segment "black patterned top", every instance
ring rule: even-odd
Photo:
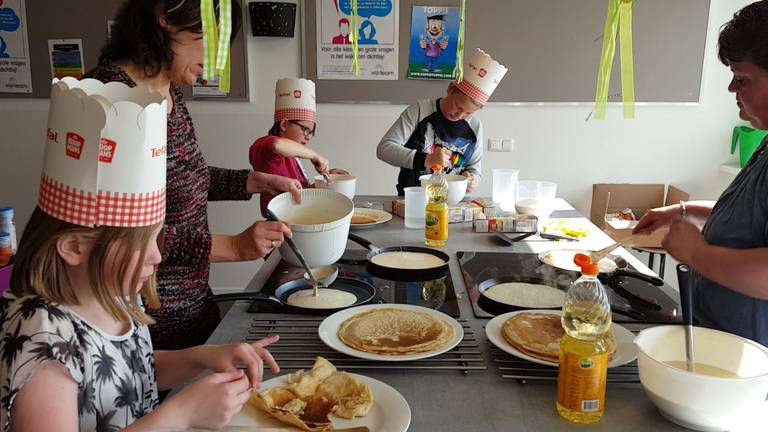
[[[157,322],[150,327],[154,346],[158,349],[178,349],[204,343],[220,321],[218,306],[205,300],[210,292],[209,281],[211,238],[207,215],[207,201],[224,200],[247,200],[251,198],[246,189],[248,170],[230,170],[208,166],[197,143],[194,126],[186,106],[181,88],[172,84],[170,90],[173,101],[173,108],[168,118],[167,153],[167,202],[165,226],[162,234],[164,238],[163,259],[157,271],[158,292],[161,303],[161,309],[148,311]],[[121,82],[133,87],[137,84],[119,67],[111,64],[101,64],[85,76],[105,82]]]
[[[0,299],[0,390],[0,431],[11,432],[10,413],[15,397],[39,366],[48,361],[56,361],[63,366],[78,386],[79,431],[117,431],[131,424],[159,405],[152,344],[147,326],[132,321],[130,331],[118,336],[104,333],[65,306],[52,304],[37,296],[17,297],[8,290]]]

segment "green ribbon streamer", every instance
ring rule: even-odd
[[[632,10],[633,0],[608,0],[608,10],[603,35],[603,43],[601,57],[598,72],[595,101],[594,114],[595,119],[605,119],[607,102],[609,90],[611,70],[615,52],[617,34],[620,30],[620,50],[621,62],[622,94],[624,113],[624,118],[634,118],[635,97],[633,71],[632,38]]]
[[[354,30],[349,34],[353,37],[350,38],[352,43],[353,58],[350,70],[354,72],[355,76],[360,77],[360,67],[358,57],[358,37],[359,27],[358,23],[359,19],[358,12],[358,4],[357,0],[351,0],[351,28]]]
[[[466,0],[461,0],[460,7],[460,20],[458,34],[458,38],[456,52],[456,66],[454,71],[455,77],[457,82],[461,82],[463,78],[463,63],[464,45],[465,23],[465,6]]]
[[[201,16],[203,31],[204,57],[204,68],[203,79],[212,80],[216,74],[219,78],[219,90],[225,93],[230,93],[230,67],[231,11],[231,3],[227,0],[220,0],[219,5],[219,25],[217,26],[213,5],[213,0],[201,0]]]

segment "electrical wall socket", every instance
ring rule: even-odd
[[[502,151],[502,142],[500,139],[494,138],[489,138],[488,141],[488,150],[491,152],[498,152]]]
[[[502,139],[501,141],[501,145],[502,151],[506,152],[510,152],[513,151],[514,145],[514,140],[512,139]]]

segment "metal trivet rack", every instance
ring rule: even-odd
[[[254,318],[245,340],[257,340],[273,334],[280,334],[280,340],[270,346],[269,350],[283,370],[309,369],[313,366],[315,357],[319,355],[324,357],[342,370],[392,370],[447,371],[460,371],[466,373],[487,370],[483,356],[474,332],[465,319],[458,320],[464,331],[464,338],[454,349],[440,355],[426,359],[401,362],[377,361],[356,358],[340,353],[325,345],[318,336],[318,328],[323,318],[299,317],[286,319]]]
[[[520,359],[501,350],[494,346],[491,351],[492,358],[496,364],[502,378],[516,380],[522,383],[529,381],[557,381],[558,371],[556,367],[538,364],[526,360]],[[621,366],[609,368],[607,380],[608,383],[640,383],[638,372],[637,360]]]

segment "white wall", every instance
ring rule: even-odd
[[[478,114],[484,125],[486,137],[515,138],[515,150],[511,153],[486,153],[483,165],[485,179],[475,196],[489,196],[491,191],[491,169],[511,167],[521,170],[521,179],[542,179],[559,183],[559,194],[588,214],[592,184],[598,182],[639,182],[672,183],[688,191],[696,198],[715,199],[733,177],[718,171],[719,164],[734,158],[728,155],[731,129],[738,121],[734,96],[725,90],[731,74],[716,58],[717,29],[737,10],[750,2],[745,0],[712,0],[700,104],[693,106],[638,106],[635,120],[623,120],[620,106],[609,107],[607,121],[584,121],[592,107],[586,104],[574,106],[511,106],[490,104]],[[300,36],[296,37],[292,39],[248,37],[251,103],[190,102],[189,107],[195,123],[201,147],[209,164],[235,168],[248,167],[247,150],[253,139],[266,133],[272,122],[273,92],[275,79],[301,74]],[[338,166],[360,175],[358,194],[393,194],[397,170],[375,159],[375,148],[380,138],[404,107],[395,105],[355,105],[323,104],[319,106],[319,135],[310,143]],[[1,99],[0,104],[0,204],[17,207],[17,223],[21,228],[34,207],[41,163],[43,138],[46,124],[47,100],[34,101]],[[237,233],[259,215],[257,199],[247,203],[214,203],[209,206],[211,228],[214,232]],[[213,265],[211,285],[218,288],[244,287],[260,263],[239,263]],[[664,79],[664,65],[659,65],[659,80]]]

